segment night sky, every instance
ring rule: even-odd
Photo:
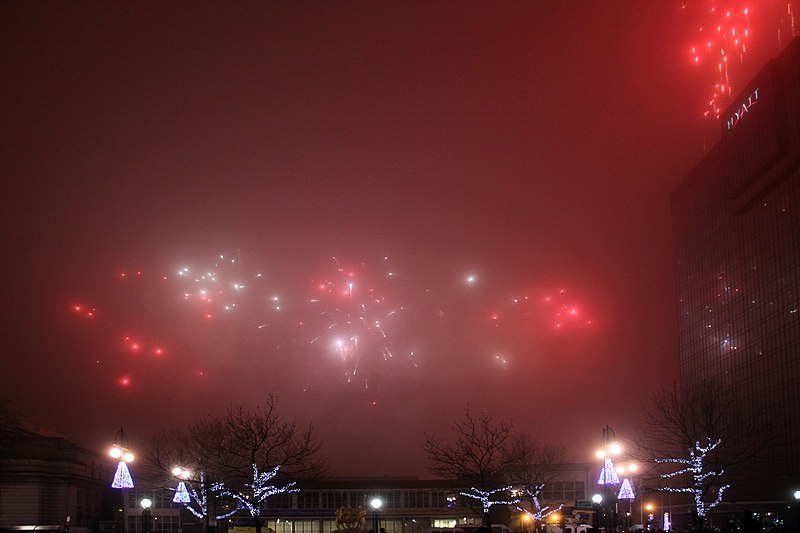
[[[123,425],[135,449],[157,430],[179,426],[232,405],[253,406],[274,391],[285,414],[315,426],[339,475],[427,475],[420,444],[425,431],[444,435],[468,403],[542,440],[567,445],[572,460],[590,461],[606,423],[621,437],[632,435],[650,392],[679,378],[669,195],[716,137],[717,122],[702,116],[715,77],[689,55],[705,1],[682,10],[680,2],[624,1],[445,2],[69,3],[7,2],[0,5],[2,72],[3,264],[1,396],[19,416],[101,452]],[[750,46],[733,73],[734,92],[781,48],[765,2],[754,2]]]

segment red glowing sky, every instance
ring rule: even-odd
[[[677,378],[677,348],[668,194],[716,136],[715,125],[703,119],[710,79],[688,58],[695,25],[677,4],[625,1],[568,3],[398,2],[219,4],[3,4],[4,125],[4,318],[3,395],[19,415],[98,449],[124,425],[134,446],[151,432],[277,392],[285,411],[317,426],[339,473],[425,474],[419,443],[424,431],[444,431],[468,402],[546,440],[568,444],[575,460],[588,460],[603,425],[612,424],[620,435],[635,430],[639,405],[658,387]],[[750,76],[780,45],[756,36],[739,75]],[[196,276],[216,268],[228,284],[221,288]],[[239,259],[237,267],[219,267],[219,254]],[[248,285],[240,295],[229,295],[236,280]],[[233,316],[220,306],[238,304]]]

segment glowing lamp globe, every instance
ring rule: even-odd
[[[171,471],[174,477],[180,477],[183,471],[184,470],[180,467],[176,466]]]
[[[370,505],[374,508],[372,509],[379,510],[382,505],[382,500],[379,498],[374,498],[370,501]]]
[[[592,497],[592,502],[595,504],[600,504],[602,501],[603,500],[602,495],[598,494],[594,494]]]
[[[148,509],[152,506],[152,502],[149,498],[145,498],[140,501],[140,506],[144,509]]]
[[[116,459],[120,458],[123,454],[123,451],[119,448],[115,446],[110,449],[109,454],[112,458]]]
[[[134,457],[133,453],[129,452],[125,452],[122,456],[122,460],[128,463],[132,462],[134,461]]]

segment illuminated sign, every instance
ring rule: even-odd
[[[745,114],[749,112],[750,108],[758,102],[759,96],[759,90],[757,87],[728,117],[726,125],[728,130],[730,130],[737,125],[739,121]]]

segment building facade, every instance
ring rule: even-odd
[[[95,529],[108,508],[108,498],[110,493],[108,479],[111,474],[106,457],[78,446],[64,438],[38,430],[15,428],[11,430],[3,430],[0,445],[0,526],[39,525],[55,525],[68,526],[77,531]]]
[[[376,517],[385,533],[427,533],[433,528],[459,529],[465,533],[481,525],[481,514],[471,508],[471,503],[445,480],[420,479],[416,477],[382,477],[378,478],[336,478],[304,483],[298,492],[281,494],[268,498],[263,506],[261,520],[264,533],[334,533],[338,530],[336,512],[340,508],[363,509],[365,513],[362,527],[365,531],[373,528]],[[170,533],[205,532],[205,521],[195,517],[179,504],[173,503],[174,490],[157,485],[152,487],[140,486],[126,491],[126,531],[130,533],[143,531],[141,500],[147,498],[153,502],[149,519],[152,533]],[[543,505],[563,505],[572,509],[589,500],[593,486],[590,479],[591,464],[564,464],[553,466],[556,476],[543,489],[541,499]],[[254,520],[242,510],[227,519],[209,523],[218,531],[225,530],[252,533]],[[529,530],[520,520],[519,513],[509,506],[503,506],[493,519],[515,531]],[[369,503],[376,497],[383,502],[377,517]]]
[[[680,367],[682,387],[688,391],[703,389],[729,392],[741,417],[767,417],[772,437],[769,462],[750,472],[750,487],[758,489],[747,495],[732,486],[730,497],[787,500],[793,490],[800,489],[800,37],[791,42],[778,57],[769,62],[736,98],[721,117],[722,137],[672,194],[672,209],[677,273]]]

